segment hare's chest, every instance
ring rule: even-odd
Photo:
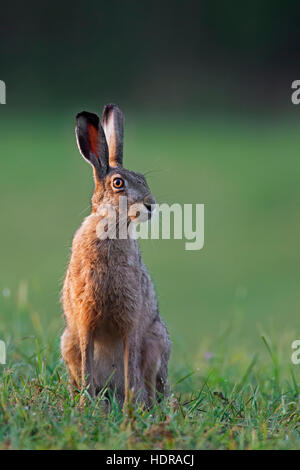
[[[111,314],[123,313],[124,316],[127,312],[131,312],[137,308],[140,302],[141,292],[141,272],[138,259],[134,256],[129,256],[125,258],[120,257],[117,263],[116,259],[113,264],[109,264],[105,277],[103,279],[103,292],[106,302],[106,306]]]

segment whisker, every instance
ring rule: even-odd
[[[154,173],[161,173],[165,171],[167,171],[169,170],[165,168],[161,169],[162,168],[158,169],[151,169],[147,171],[144,173],[143,174],[144,178],[145,177]]]

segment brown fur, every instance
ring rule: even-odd
[[[96,116],[84,112],[77,116],[77,139],[81,153],[94,167],[95,190],[92,199],[92,212],[85,220],[74,236],[70,261],[63,286],[62,301],[66,322],[66,328],[61,339],[61,351],[69,372],[71,389],[87,387],[91,396],[100,391],[108,381],[111,389],[122,403],[128,398],[129,389],[133,389],[135,398],[148,405],[156,398],[168,393],[167,373],[170,350],[170,342],[166,328],[159,315],[156,297],[152,282],[141,257],[137,241],[132,239],[99,239],[97,228],[103,216],[96,212],[100,204],[109,203],[117,207],[119,196],[127,196],[129,206],[135,203],[154,204],[155,202],[143,175],[126,170],[122,167],[123,137],[123,114],[114,104],[105,108],[103,118],[105,134],[109,135],[112,143],[112,163],[108,151],[104,133]],[[126,182],[124,191],[117,191],[112,187],[112,182],[116,175]],[[98,143],[95,139],[94,123],[98,129]],[[102,154],[97,155],[95,149],[99,149]],[[89,133],[93,122],[93,134]]]

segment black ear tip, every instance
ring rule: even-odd
[[[119,106],[113,103],[108,103],[110,104],[105,105],[104,110],[110,111],[111,110],[115,108],[119,108],[117,107]]]
[[[104,106],[103,115],[104,118],[108,118],[109,115],[113,112],[115,112],[119,114],[122,113],[118,105],[111,103]]]
[[[92,124],[96,127],[98,128],[99,126],[99,117],[97,114],[88,112],[86,111],[82,111],[76,115],[76,121],[83,119]]]

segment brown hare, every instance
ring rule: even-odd
[[[101,124],[98,115],[87,112],[80,112],[76,118],[76,136],[79,149],[84,158],[93,166],[95,187],[92,199],[92,210],[74,236],[71,256],[64,283],[62,295],[62,302],[66,323],[66,327],[61,338],[61,351],[69,372],[71,389],[76,390],[86,386],[91,397],[98,393],[107,383],[109,387],[122,403],[126,402],[130,389],[135,400],[149,406],[156,398],[160,398],[168,394],[168,363],[170,352],[170,342],[166,327],[160,317],[155,293],[151,279],[142,260],[137,240],[132,237],[121,237],[117,229],[117,237],[107,237],[107,225],[102,223],[107,212],[100,209],[109,205],[115,209],[117,228],[120,224],[121,215],[119,203],[120,196],[126,196],[128,213],[135,203],[142,204],[150,219],[155,202],[143,175],[123,168],[123,135],[124,119],[121,110],[115,105],[107,105],[104,109]],[[136,215],[126,215],[126,226],[135,219]]]

